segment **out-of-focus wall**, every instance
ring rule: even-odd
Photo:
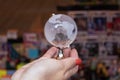
[[[59,5],[60,5],[64,4],[62,5],[74,4],[74,0],[64,0],[66,1],[60,0],[0,0],[0,34],[4,34],[6,33],[8,29],[16,29],[20,32],[18,33],[21,34],[24,32],[35,31],[33,32],[38,31],[36,32],[42,31],[43,28],[45,23],[49,17],[50,17],[52,13],[60,13],[56,10],[56,6]]]

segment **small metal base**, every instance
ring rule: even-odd
[[[63,52],[63,51],[64,50],[60,49],[59,48],[58,55],[57,59],[62,59],[64,57]]]

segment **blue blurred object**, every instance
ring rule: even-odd
[[[34,59],[38,58],[39,54],[39,50],[35,48],[29,48],[28,51],[28,56],[30,59]]]
[[[7,75],[12,76],[14,74],[15,70],[7,70]]]

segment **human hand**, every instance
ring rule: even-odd
[[[74,49],[71,50],[70,48],[66,49],[63,50],[64,56],[66,58],[58,60],[53,57],[56,57],[57,55],[58,49],[54,47],[51,48],[40,58],[22,67],[22,68],[15,72],[11,79],[14,80],[67,80],[67,79],[78,71],[78,66],[81,62],[81,60],[79,59],[77,51]]]

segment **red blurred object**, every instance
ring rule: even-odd
[[[113,27],[113,23],[112,22],[108,22],[107,25],[107,26],[108,29],[112,29]]]
[[[120,17],[116,18],[114,20],[114,25],[113,26],[114,30],[119,31],[120,31]]]

